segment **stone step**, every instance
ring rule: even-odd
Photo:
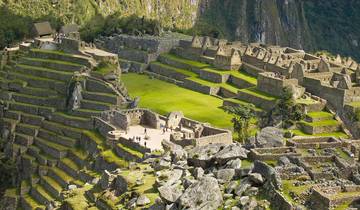
[[[68,174],[73,177],[78,177],[78,174],[80,170],[80,168],[74,161],[69,158],[64,158],[59,161],[58,167],[64,171]]]
[[[149,63],[156,60],[157,56],[155,53],[150,53],[146,51],[136,49],[128,48],[123,48],[118,51],[119,58],[142,63]]]
[[[85,171],[84,169],[80,171],[79,176],[80,180],[86,183],[86,182],[90,183],[96,178],[101,176],[102,175],[94,171],[86,170]]]
[[[311,135],[325,133],[331,133],[339,131],[341,131],[341,123],[335,120],[324,120],[326,121],[322,121],[314,122],[310,123],[305,121],[302,121],[299,123],[298,124],[301,130],[305,133]]]
[[[42,129],[39,130],[38,137],[42,138],[43,139],[47,139],[47,140],[57,144],[59,144],[65,147],[74,147],[76,144],[76,139],[73,139],[65,136],[59,135],[51,131],[46,130],[42,128]]]
[[[66,157],[68,149],[68,148],[58,144],[36,137],[35,140],[35,145],[41,149],[44,153],[52,157],[59,159]]]
[[[30,192],[31,197],[32,197],[41,204],[46,205],[50,203],[50,202],[55,200],[44,188],[44,187],[38,184],[34,186],[33,186]]]
[[[30,95],[36,96],[43,97],[57,96],[58,93],[56,91],[48,89],[41,88],[37,88],[26,86],[27,87],[23,87],[20,91],[20,93]]]
[[[70,127],[70,126],[59,123],[49,121],[45,120],[43,123],[43,128],[47,130],[51,131],[57,134],[75,139],[80,139],[82,135],[82,130],[78,128]]]
[[[22,154],[26,153],[26,152],[28,148],[24,146],[14,143],[12,145],[13,152],[16,154]]]
[[[17,121],[20,121],[21,119],[21,112],[18,111],[8,110],[9,111],[5,111],[4,116],[5,118],[10,119]]]
[[[48,176],[54,179],[58,183],[62,186],[63,189],[67,189],[69,184],[71,184],[71,182],[75,180],[75,178],[71,176],[62,170],[56,167],[52,167],[54,168],[50,168],[50,170],[48,172]]]
[[[268,111],[272,109],[276,104],[276,98],[257,90],[258,89],[252,88],[248,88],[250,89],[242,89],[238,91],[237,98],[240,100],[250,103],[254,104],[255,106],[265,110]]]
[[[18,102],[9,102],[11,110],[18,111],[29,114],[43,116],[48,116],[54,112],[55,112],[56,108],[47,106],[41,106],[24,103]]]
[[[82,94],[83,98],[87,100],[89,100],[101,102],[112,104],[116,105],[117,103],[117,96],[113,94],[102,93],[100,92],[95,92],[83,91]]]
[[[37,115],[30,114],[26,113],[21,113],[21,117],[20,122],[26,124],[34,126],[41,126],[43,121],[45,120],[45,118],[41,116]]]
[[[60,123],[65,125],[70,126],[77,128],[88,129],[92,129],[93,126],[92,123],[91,119],[87,118],[73,116],[62,112],[57,112],[52,115],[52,121],[55,122]]]
[[[176,68],[189,70],[199,74],[199,70],[206,67],[210,67],[209,66],[208,64],[201,63],[197,61],[186,59],[179,57],[173,54],[163,54],[159,56],[158,60],[162,63],[172,66]]]
[[[34,137],[23,134],[17,133],[15,133],[15,143],[22,146],[28,147],[33,144]]]
[[[199,76],[195,73],[191,71],[183,69],[176,68],[172,66],[158,62],[152,62],[149,69],[153,72],[176,80],[183,81],[187,78],[192,77],[196,77]]]
[[[35,210],[33,209],[40,210],[44,210],[47,208],[43,205],[42,205],[32,197],[30,196],[32,195],[26,195],[21,198],[21,207],[25,210]]]
[[[45,166],[49,166],[51,167],[56,165],[58,161],[52,157],[49,156],[42,153],[41,149],[34,145],[30,146],[27,152],[28,152],[28,154],[36,158],[37,162],[41,165]]]
[[[14,93],[12,96],[13,99],[17,102],[30,104],[34,105],[43,106],[58,107],[60,108],[65,107],[66,101],[66,100],[64,97],[56,95],[56,96],[45,97],[35,96],[17,93]]]
[[[85,99],[81,100],[81,107],[82,109],[95,110],[100,111],[109,110],[113,105],[108,103],[98,102],[99,101],[84,100]]]
[[[86,66],[91,67],[91,64],[89,62],[89,58],[83,56],[71,54],[66,53],[57,51],[53,51],[37,49],[32,49],[29,54],[31,58],[35,58],[46,59],[61,61],[73,63]]]
[[[64,72],[64,71],[68,72],[72,72],[79,71],[83,68],[83,65],[81,65],[74,63],[56,60],[48,59],[34,58],[26,57],[22,57],[19,62],[22,64],[33,66],[46,68],[53,69],[55,70]]]
[[[61,92],[64,96],[66,93],[66,89],[67,85],[63,82],[56,80],[49,79],[40,77],[33,76],[29,74],[18,73],[13,71],[8,73],[8,78],[14,80],[20,79],[18,80],[26,81],[29,86],[37,88],[44,88],[54,90],[63,91]]]
[[[128,72],[134,72],[139,73],[145,71],[148,66],[147,64],[134,61],[131,61],[124,59],[119,58],[119,63],[122,70]]]
[[[58,71],[41,67],[31,66],[19,64],[15,67],[15,72],[23,74],[31,74],[31,75],[43,78],[50,79],[56,79],[60,81],[67,82],[72,79],[73,73],[66,72],[62,71]]]
[[[86,86],[86,91],[91,92],[105,93],[110,94],[116,94],[115,92],[110,86],[103,82],[98,80],[91,79],[87,79]]]
[[[327,112],[310,112],[306,114],[305,119],[306,122],[316,122],[330,120],[334,119],[334,117],[331,113]]]
[[[42,176],[40,179],[40,185],[43,186],[46,191],[54,198],[58,200],[61,200],[61,193],[63,189],[59,183],[55,180],[52,178],[48,176]]]
[[[22,123],[18,123],[16,126],[16,132],[21,134],[25,134],[31,136],[36,136],[38,133],[39,128],[40,128],[39,126],[35,126]]]
[[[87,163],[86,158],[87,160],[88,154],[88,153],[84,151],[80,150],[72,149],[74,150],[71,150],[68,154],[68,158],[74,162],[78,167],[79,165],[79,168],[84,168]]]
[[[102,111],[93,110],[83,109],[80,108],[80,109],[73,110],[71,113],[71,115],[85,118],[97,117],[101,116]]]

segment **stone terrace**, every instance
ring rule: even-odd
[[[88,64],[88,57],[69,54],[63,52],[34,49],[29,49],[28,53],[24,52],[18,53],[22,55],[17,61],[13,60],[0,71],[0,77],[1,91],[0,96],[1,102],[1,118],[0,123],[3,133],[9,131],[11,135],[7,152],[9,156],[18,156],[19,173],[21,181],[21,206],[25,209],[45,209],[46,204],[63,198],[62,192],[68,189],[69,185],[83,186],[87,182],[98,176],[96,170],[86,161],[91,153],[99,153],[99,158],[109,165],[117,163],[116,159],[121,160],[114,152],[107,147],[104,139],[93,130],[92,116],[98,115],[103,111],[119,104],[116,97],[118,93],[113,91],[107,83],[94,79],[86,79],[86,84],[81,101],[81,108],[71,112],[65,111],[67,100],[67,88],[74,72],[78,72]]]

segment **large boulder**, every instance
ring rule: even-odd
[[[265,127],[267,128],[263,128],[260,132],[257,133],[256,140],[256,146],[259,147],[263,148],[270,147],[283,147],[284,145],[284,136],[283,138],[284,133],[282,130],[274,127]]]
[[[237,159],[246,159],[249,152],[249,151],[245,149],[238,143],[234,143],[229,145],[228,145],[218,152],[214,157],[219,164],[223,164],[230,160]]]
[[[216,172],[216,176],[219,182],[223,183],[230,182],[233,178],[235,175],[235,169],[221,169]]]
[[[252,168],[251,173],[256,173],[261,174],[262,177],[264,182],[270,182],[277,190],[281,189],[281,179],[279,175],[274,168],[263,162],[256,160],[254,163],[254,167]]]
[[[156,175],[157,175],[156,182],[159,186],[167,185],[168,186],[172,185],[178,182],[182,176],[183,174],[183,170],[177,169],[173,169],[175,170],[165,170],[157,172]]]
[[[176,162],[182,160],[186,160],[187,158],[187,153],[183,148],[183,147],[172,142],[165,140],[163,140],[162,143],[163,149],[166,151],[170,152],[172,159],[173,162]]]
[[[145,195],[141,195],[137,198],[136,205],[139,206],[144,206],[150,203],[151,202],[149,198]]]
[[[226,146],[227,145],[221,144],[208,144],[210,145],[202,146],[198,146],[188,151],[188,159],[190,164],[195,166],[198,167],[206,168],[212,165],[213,165],[214,159],[214,155],[216,154]]]
[[[207,210],[218,209],[221,205],[223,201],[222,194],[220,188],[216,179],[212,177],[203,177],[197,182],[188,187],[183,194],[179,199],[179,205],[181,209],[199,209]]]
[[[159,193],[161,198],[167,202],[169,203],[173,203],[177,201],[180,196],[181,196],[183,192],[181,188],[177,185],[167,186],[166,185],[158,188]]]

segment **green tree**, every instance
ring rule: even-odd
[[[298,121],[302,119],[303,119],[304,115],[301,105],[296,103],[292,96],[293,96],[293,92],[288,88],[283,88],[283,93],[281,97],[278,101],[273,111],[273,115],[274,114],[281,117],[283,124],[283,128],[287,128],[293,125]]]
[[[238,106],[227,106],[225,107],[225,111],[233,115],[232,121],[234,130],[238,135],[238,140],[243,142],[243,144],[248,137],[249,137],[249,133],[250,123],[251,119],[255,117],[255,114],[253,105],[246,106],[244,105],[240,105]]]

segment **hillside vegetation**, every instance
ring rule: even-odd
[[[346,1],[330,0],[307,1],[303,0],[180,0],[109,0],[105,1],[89,0],[24,0],[20,1],[14,0],[0,0],[0,48],[30,35],[31,23],[35,21],[50,20],[55,29],[64,23],[74,22],[82,26],[82,36],[86,41],[90,41],[98,35],[108,35],[115,32],[120,28],[125,32],[156,33],[158,25],[162,28],[180,31],[191,34],[195,33],[220,37],[247,42],[260,42],[283,45],[313,51],[325,50],[335,54],[341,54],[359,59],[360,16],[356,14],[360,11],[360,2],[353,0]]]

